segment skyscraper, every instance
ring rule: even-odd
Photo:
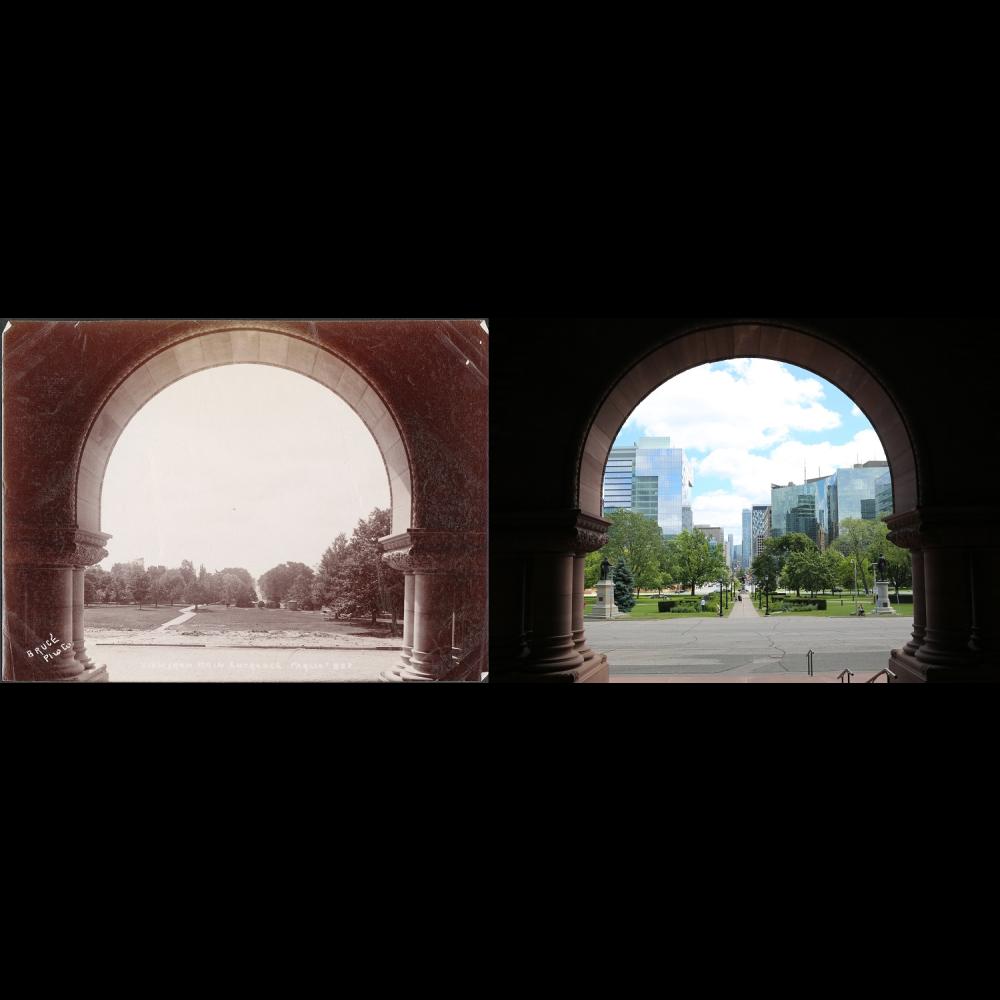
[[[751,562],[761,554],[761,548],[764,542],[771,537],[771,507],[767,505],[755,505],[752,509],[752,547],[750,559]]]
[[[694,478],[682,448],[670,448],[670,438],[641,438],[634,446],[613,448],[605,468],[603,509],[606,516],[623,509],[639,512],[657,522],[666,538],[678,535],[691,521],[691,492]]]
[[[741,552],[742,563],[744,567],[748,567],[752,550],[751,513],[751,509],[742,509],[742,529]]]

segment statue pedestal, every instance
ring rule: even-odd
[[[897,615],[890,602],[888,593],[889,581],[875,581],[875,614],[880,615]]]
[[[604,620],[618,617],[621,613],[614,602],[614,582],[610,580],[601,580],[596,583],[597,600],[585,617],[588,620]]]

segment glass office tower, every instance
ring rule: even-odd
[[[771,537],[777,537],[795,531],[806,534],[821,546],[821,537],[828,535],[829,487],[835,483],[836,475],[807,479],[804,484],[789,484],[783,488],[772,484],[771,490],[772,512]],[[813,524],[809,523],[808,516],[803,510],[803,505],[813,507]],[[796,527],[790,527],[790,518],[794,518]]]
[[[835,474],[835,485],[829,492],[830,499],[829,510],[830,532],[829,538],[832,542],[839,536],[841,524],[848,519],[874,519],[877,515],[876,482],[889,477],[887,461],[871,461],[851,467],[838,469]],[[891,477],[887,486],[891,496]]]
[[[770,506],[762,505],[755,505],[752,509],[752,548],[750,556],[750,563],[761,554],[761,549],[764,542],[771,537],[771,517],[772,511]]]
[[[751,509],[742,509],[742,530],[741,551],[742,565],[747,568],[751,560],[750,555],[752,551],[751,514]]]
[[[675,536],[691,526],[691,490],[693,486],[693,473],[682,448],[670,448],[670,438],[641,438],[633,447],[616,447],[611,451],[605,471],[603,508],[606,517],[620,509],[634,510],[656,521],[665,537]]]
[[[894,509],[891,476],[889,472],[886,472],[875,480],[875,494],[877,513],[879,519],[892,514]]]

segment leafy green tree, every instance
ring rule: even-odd
[[[630,612],[636,603],[636,599],[633,590],[635,583],[634,577],[623,557],[619,559],[613,570],[612,577],[615,587],[615,603],[621,612]]]
[[[707,538],[699,532],[684,531],[666,543],[668,549],[667,562],[674,579],[690,588],[691,595],[694,595],[696,587],[707,582],[723,579],[727,576],[728,571],[725,565],[724,553],[716,547],[710,547]]]
[[[585,590],[594,587],[600,578],[600,566],[604,556],[604,550],[590,552],[585,555],[584,582]]]
[[[832,547],[841,552],[857,567],[859,580],[862,584],[865,594],[869,594],[868,571],[872,554],[876,559],[886,542],[885,536],[887,528],[884,522],[850,518],[841,522],[839,535]]]
[[[777,557],[770,552],[764,551],[752,562],[751,571],[757,586],[761,593],[765,595],[774,593],[777,589],[779,577],[779,566]]]
[[[637,588],[657,586],[661,573],[661,556],[664,544],[661,530],[655,521],[637,512],[617,509],[610,517],[609,540],[603,551],[613,566],[621,559],[627,563]]]

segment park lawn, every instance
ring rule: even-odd
[[[658,608],[659,598],[654,597],[650,598],[643,596],[638,599],[636,604],[628,614],[628,618],[632,620],[682,620],[698,618],[719,618],[718,605],[714,605],[714,611],[684,613],[660,612]],[[596,599],[585,598],[585,614],[592,607]],[[733,607],[733,602],[729,601],[729,607],[723,609],[723,617],[728,617]],[[626,619],[614,619],[620,621]]]
[[[274,631],[289,630],[334,633],[357,630],[359,622],[328,621],[320,611],[291,611],[283,609],[271,609],[226,607],[222,605],[201,606],[193,617],[180,625],[172,627],[170,631],[187,632],[203,629],[222,629],[238,631]],[[381,621],[373,631],[382,631],[387,627]]]
[[[827,610],[810,611],[780,612],[781,617],[850,617],[860,601],[865,611],[865,617],[874,615],[874,602],[871,596],[866,597],[862,595],[856,599],[853,594],[843,594],[843,604],[840,596],[818,595],[827,601]],[[891,605],[899,617],[913,617],[913,603]],[[763,605],[759,611],[763,616],[764,610]]]
[[[84,628],[132,629],[146,631],[151,630],[179,616],[183,612],[180,606],[161,606],[157,608],[143,606],[141,611],[137,605],[88,605],[84,610]]]

